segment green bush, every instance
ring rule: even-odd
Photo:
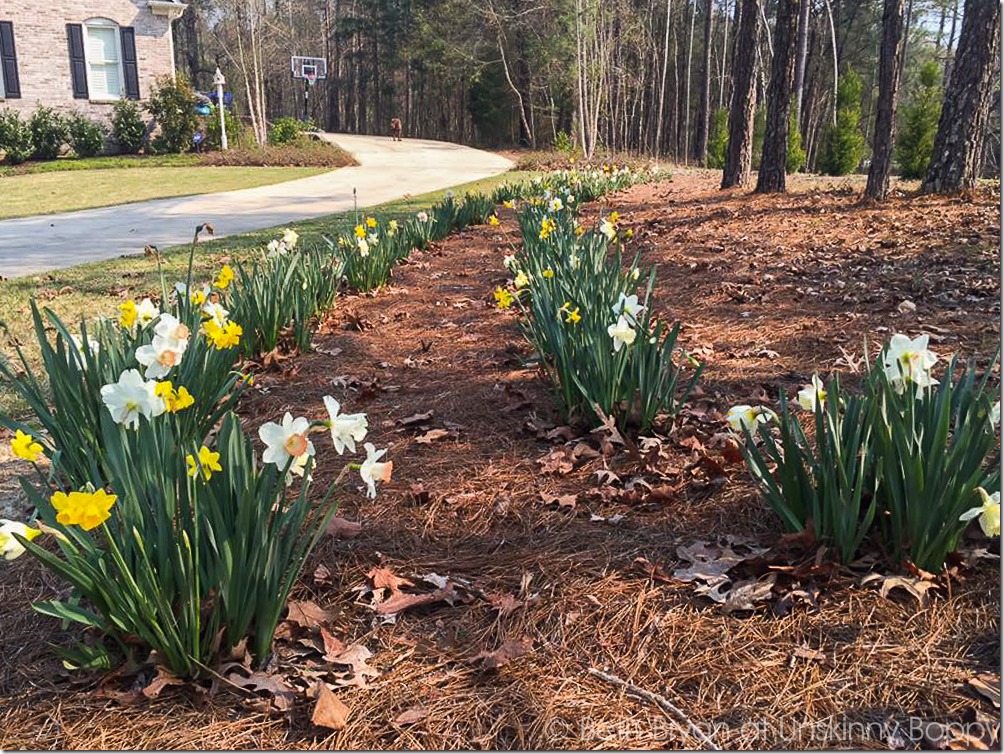
[[[34,151],[31,128],[21,118],[18,112],[11,109],[4,109],[0,114],[0,150],[4,155],[4,161],[14,165],[19,164],[30,158]]]
[[[709,135],[706,167],[714,169],[724,169],[728,137],[728,109],[722,108],[714,112]]]
[[[766,127],[766,107],[761,107],[756,110],[754,117],[754,122],[752,140],[752,153],[751,162],[753,169],[758,170],[761,163],[763,146],[765,137]]]
[[[192,138],[198,126],[198,120],[195,110],[197,99],[194,92],[184,77],[180,74],[173,77],[163,77],[159,79],[149,100],[148,109],[160,128],[160,133],[153,140],[151,145],[156,152],[177,153],[189,151],[193,145]]]
[[[817,379],[799,393],[799,403],[814,416],[814,441],[809,440],[783,392],[780,398],[777,433],[768,423],[746,422],[740,427],[745,435],[744,455],[765,499],[790,531],[801,531],[810,525],[816,538],[832,547],[843,562],[851,562],[867,538],[879,546],[894,564],[907,560],[927,571],[940,572],[966,525],[966,513],[980,504],[980,488],[989,494],[1000,490],[999,449],[995,431],[1000,409],[993,407],[988,382],[993,364],[980,379],[972,366],[960,371],[953,356],[938,382],[930,372],[938,357],[926,350],[926,335],[912,341],[899,334],[891,340],[868,371],[860,395],[845,394],[835,379],[824,387]]]
[[[40,160],[52,160],[58,157],[63,147],[69,139],[68,122],[64,116],[45,106],[38,106],[27,121],[31,132],[34,149],[33,158]]]
[[[796,173],[800,171],[805,167],[807,156],[802,144],[802,139],[794,107],[790,111],[789,121],[786,168],[787,173]]]
[[[294,142],[300,138],[308,126],[298,119],[290,117],[282,117],[272,122],[271,126],[268,133],[268,140],[270,144],[278,145],[290,143]]]
[[[574,145],[570,136],[565,130],[559,130],[556,135],[555,140],[555,150],[566,155],[571,155],[574,150]]]
[[[932,157],[935,137],[940,117],[942,100],[941,71],[939,64],[932,61],[922,67],[920,73],[920,88],[901,111],[901,121],[895,147],[895,155],[901,177],[909,179],[923,178]]]
[[[112,135],[120,151],[127,154],[136,154],[142,149],[146,142],[146,127],[140,107],[133,100],[121,99],[114,104],[112,119]]]
[[[837,123],[829,125],[824,133],[819,169],[822,173],[835,176],[846,175],[856,170],[865,152],[865,139],[860,129],[862,82],[859,76],[849,68],[839,79],[837,101]]]
[[[77,157],[92,157],[102,152],[104,148],[106,135],[103,126],[80,113],[74,113],[69,116],[67,125],[70,143]]]
[[[214,106],[210,115],[206,117],[206,146],[211,149],[217,150],[222,148],[221,127],[218,106]],[[224,117],[229,149],[238,147],[241,142],[241,128],[239,119],[230,109],[224,108]]]

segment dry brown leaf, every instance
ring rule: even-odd
[[[334,657],[330,658],[330,662],[341,665],[346,665],[350,667],[355,675],[363,678],[368,677],[379,677],[379,671],[369,665],[367,661],[374,655],[365,647],[359,644],[355,644],[345,649]]]
[[[313,574],[313,578],[315,585],[319,585],[330,586],[332,583],[331,572],[324,564],[318,565]]]
[[[329,662],[333,662],[337,657],[346,650],[346,646],[341,640],[334,636],[327,630],[323,627],[320,627],[320,635],[323,643],[324,651],[324,659]]]
[[[967,682],[977,693],[987,699],[999,710],[1001,706],[1001,680],[999,674],[991,674],[987,673],[970,678]]]
[[[391,597],[384,601],[378,603],[373,606],[374,611],[379,615],[392,615],[403,611],[412,608],[444,601],[452,605],[456,602],[459,597],[452,583],[448,583],[446,587],[427,594],[409,594],[401,592],[393,593]]]
[[[430,421],[434,414],[435,413],[431,410],[424,413],[417,413],[407,417],[397,420],[397,424],[404,426],[411,426],[420,424]]]
[[[303,601],[291,600],[288,604],[288,610],[287,621],[308,629],[315,628],[332,620],[334,616],[334,612],[322,608],[312,601]]]
[[[414,586],[414,582],[408,579],[397,576],[391,569],[380,566],[372,569],[367,573],[367,577],[371,580],[374,590],[379,589],[386,589],[393,593],[399,592],[402,586]]]
[[[440,429],[432,429],[415,438],[416,443],[423,444],[432,444],[433,442],[450,436],[451,432],[445,429]]]
[[[483,667],[490,669],[496,669],[528,653],[532,650],[532,641],[528,636],[518,639],[511,639],[506,641],[497,649],[491,652],[483,652],[475,657],[474,661],[482,661]]]
[[[156,678],[142,690],[143,695],[150,699],[157,698],[165,687],[169,686],[175,686],[184,685],[185,681],[175,676],[162,666],[158,666]]]
[[[772,573],[759,580],[749,580],[740,582],[734,585],[728,593],[726,600],[721,610],[727,614],[738,611],[755,610],[759,603],[763,603],[770,599],[777,577],[777,573]]]
[[[331,729],[337,731],[343,730],[346,726],[350,710],[328,687],[325,683],[318,681],[315,687],[316,701],[311,720],[314,725]]]
[[[407,709],[395,718],[394,723],[398,725],[411,725],[425,718],[428,714],[428,710],[423,707],[419,706]]]
[[[891,591],[895,589],[901,589],[917,599],[920,607],[926,607],[930,600],[929,590],[937,586],[934,582],[922,579],[918,579],[902,576],[885,576],[876,573],[872,573],[865,576],[860,582],[862,586],[878,582],[880,596],[887,599]]]
[[[511,614],[520,608],[524,606],[524,602],[518,599],[512,593],[507,593],[502,595],[494,597],[491,603],[491,607],[498,611],[499,615],[503,617]]]
[[[556,505],[559,510],[574,510],[578,501],[578,494],[555,495],[541,491],[540,496],[545,505]]]

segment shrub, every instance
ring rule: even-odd
[[[298,140],[309,126],[298,119],[290,117],[282,117],[274,121],[269,129],[268,136],[269,143],[275,145],[279,145],[292,143]]]
[[[572,140],[569,134],[565,130],[560,130],[556,133],[555,142],[555,150],[566,155],[571,155],[575,148]]]
[[[862,84],[860,77],[851,69],[839,78],[837,101],[837,120],[835,125],[829,125],[824,133],[819,167],[822,173],[835,176],[846,175],[856,170],[865,151],[865,140],[860,130]]]
[[[33,159],[48,160],[56,159],[69,138],[67,119],[50,108],[39,105],[28,119],[28,125],[31,131],[34,148]]]
[[[759,169],[761,162],[766,130],[766,107],[761,107],[756,110],[754,117],[754,124],[752,138],[752,153],[751,162],[753,169]]]
[[[706,167],[716,169],[724,169],[728,137],[728,109],[722,108],[715,111],[713,117],[709,135],[708,149]]]
[[[104,148],[106,133],[101,125],[80,113],[74,113],[68,117],[67,127],[70,143],[77,157],[92,157],[102,152]]]
[[[210,115],[206,117],[206,146],[214,150],[222,149],[221,125],[218,106],[214,106]],[[239,120],[232,110],[224,108],[224,119],[229,148],[239,147],[241,129]]]
[[[802,140],[801,133],[794,108],[792,108],[789,119],[786,171],[789,173],[796,173],[802,170],[806,163],[807,156],[802,144]]]
[[[733,422],[745,435],[744,456],[765,498],[789,530],[800,531],[810,525],[817,538],[833,547],[844,563],[854,559],[866,538],[871,538],[897,563],[907,559],[923,570],[941,572],[947,555],[954,549],[965,526],[965,514],[980,502],[980,488],[988,493],[1000,490],[998,443],[994,435],[1000,408],[992,406],[987,384],[991,369],[979,380],[972,366],[960,372],[953,356],[939,382],[929,372],[937,357],[926,349],[926,335],[912,341],[898,334],[889,342],[868,372],[860,395],[843,394],[836,379],[824,387],[817,377],[799,393],[799,403],[815,416],[814,442],[810,442],[782,393],[776,437],[768,422],[749,420]]]
[[[942,90],[940,85],[941,71],[938,63],[932,61],[922,67],[920,73],[920,88],[901,111],[901,123],[895,144],[895,154],[901,177],[909,179],[923,178],[931,159],[936,134],[941,112]]]
[[[128,154],[136,154],[142,149],[146,142],[146,128],[140,107],[133,100],[121,99],[115,102],[112,118],[112,135],[121,152]]]
[[[157,152],[178,153],[189,151],[193,146],[192,138],[198,126],[198,119],[194,109],[197,103],[195,94],[184,77],[180,74],[173,77],[160,77],[149,99],[148,109],[160,128],[160,133],[153,139],[152,146]]]
[[[13,165],[19,164],[30,158],[34,151],[32,132],[28,124],[24,122],[16,111],[9,109],[5,109],[0,114],[0,150],[4,155],[4,160]]]

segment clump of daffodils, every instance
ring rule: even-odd
[[[759,424],[766,424],[777,421],[777,416],[775,412],[764,406],[736,405],[728,410],[726,420],[733,431],[741,434],[745,429],[754,434]]]

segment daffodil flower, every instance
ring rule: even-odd
[[[203,305],[201,310],[203,317],[214,320],[219,325],[224,326],[229,315],[229,311],[217,302],[209,301]]]
[[[378,462],[386,453],[386,449],[377,451],[372,443],[367,442],[363,445],[368,455],[360,467],[360,475],[368,489],[368,495],[371,499],[376,497],[376,481],[386,482],[390,481],[392,475],[393,461]]]
[[[43,448],[41,444],[37,442],[33,436],[18,429],[14,438],[11,443],[11,447],[13,454],[17,457],[35,464],[43,452]]]
[[[498,218],[494,213],[488,219],[489,225],[494,227],[500,225],[500,222]]]
[[[637,319],[645,307],[638,303],[638,296],[633,294],[628,296],[621,292],[619,296],[618,300],[612,308],[614,316],[625,316],[632,325],[637,325]]]
[[[220,290],[224,290],[228,288],[235,276],[233,269],[230,266],[225,264],[222,267],[217,277],[214,282],[214,287]]]
[[[364,257],[368,256],[370,249],[369,244],[364,237],[357,240],[357,246],[360,256]]]
[[[314,446],[307,436],[311,424],[306,417],[293,418],[288,411],[284,416],[281,424],[273,422],[266,423],[259,428],[259,436],[266,446],[262,457],[263,463],[272,463],[282,470],[292,459],[294,463],[287,478],[287,484],[291,483],[292,474],[303,475],[306,463],[315,453]]]
[[[29,542],[41,534],[41,530],[32,528],[23,523],[6,519],[0,519],[0,553],[6,560],[11,561],[21,556],[26,551],[22,543],[15,538],[15,533]]]
[[[295,230],[289,228],[285,228],[281,240],[283,245],[290,250],[294,249],[298,241],[299,235]]]
[[[370,217],[366,217],[365,223],[368,228],[376,228],[378,224],[377,219]]]
[[[146,367],[144,375],[147,379],[160,379],[166,376],[170,370],[181,362],[187,341],[159,335],[155,335],[151,344],[140,346],[136,351],[136,360],[142,365]]]
[[[989,416],[990,423],[995,430],[1000,423],[1001,402],[997,401],[991,409]]]
[[[221,454],[210,450],[209,448],[203,445],[198,452],[198,456],[191,454],[186,455],[187,472],[189,477],[194,478],[198,476],[200,471],[205,481],[209,481],[213,473],[223,471],[219,462]]]
[[[501,287],[497,287],[494,293],[494,298],[499,309],[507,309],[511,307],[515,300],[515,298],[511,292],[506,289]]]
[[[966,512],[960,516],[960,521],[968,521],[979,516],[979,525],[987,537],[1000,536],[1000,491],[990,494],[980,486],[977,490],[981,498],[981,505]]]
[[[557,212],[563,209],[564,205],[561,199],[557,197],[555,197],[550,200],[549,205],[549,210],[553,213]]]
[[[519,289],[523,288],[529,285],[530,281],[528,275],[523,271],[519,271],[514,279],[514,286]]]
[[[145,327],[155,320],[161,313],[158,307],[152,302],[150,298],[144,298],[142,302],[136,307],[136,312],[137,316],[136,321],[141,328]]]
[[[365,414],[341,414],[339,401],[330,396],[324,396],[323,401],[329,416],[328,424],[333,444],[337,453],[342,454],[347,448],[351,453],[356,453],[356,442],[360,442],[365,438],[368,428],[368,422]]]
[[[778,420],[776,414],[771,410],[763,406],[754,407],[747,405],[737,405],[729,409],[726,419],[732,429],[738,433],[742,433],[743,429],[748,429],[751,433],[755,432],[758,424],[763,424]]]
[[[616,228],[608,219],[603,219],[599,227],[600,232],[611,242],[616,236]]]
[[[415,215],[418,222],[423,224],[427,223],[429,219],[429,215],[424,211],[420,211]]]
[[[80,526],[83,530],[88,531],[98,526],[110,517],[110,510],[117,500],[117,496],[108,494],[103,488],[93,492],[86,492],[80,491],[67,493],[60,491],[53,494],[50,501],[53,507],[57,512],[56,521],[65,526]]]
[[[634,343],[637,334],[631,323],[624,314],[621,314],[616,323],[612,324],[608,327],[608,333],[613,340],[614,353],[618,352],[622,346],[629,346]]]
[[[89,337],[85,346],[82,340],[75,335],[71,334],[70,337],[73,348],[79,355],[81,368],[87,370],[87,359],[86,357],[88,353],[96,357],[100,350],[100,345],[98,341]]]
[[[912,340],[904,335],[897,333],[890,340],[883,357],[885,374],[897,392],[902,393],[908,383],[916,386],[919,394],[927,387],[938,384],[938,381],[931,377],[930,370],[939,358],[927,348],[929,337],[926,333]]]
[[[149,420],[166,412],[166,403],[156,392],[157,383],[153,381],[145,381],[137,369],[128,369],[121,374],[118,382],[105,385],[100,390],[102,400],[110,412],[114,421],[132,429],[138,428],[140,414]]]
[[[359,224],[354,227],[354,233],[357,238],[364,239],[366,236],[366,229],[363,224]]]
[[[543,278],[548,279],[553,278],[555,274],[553,270],[548,268],[543,270],[541,274]]]
[[[826,399],[828,393],[824,388],[823,383],[818,376],[814,374],[809,385],[805,385],[797,394],[797,401],[801,408],[806,411],[815,412],[818,401],[821,406]]]
[[[117,306],[120,313],[119,318],[119,325],[124,329],[129,330],[133,330],[138,316],[136,303],[130,299]]]

